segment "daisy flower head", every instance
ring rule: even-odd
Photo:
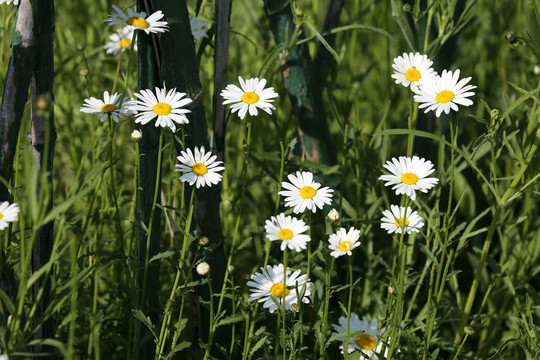
[[[211,186],[217,184],[222,180],[222,176],[218,172],[223,171],[222,161],[216,161],[217,156],[212,154],[211,152],[206,152],[203,145],[200,149],[195,147],[193,153],[190,148],[185,151],[181,151],[181,155],[177,157],[181,164],[176,164],[176,171],[181,172],[186,172],[179,179],[183,182],[188,182],[190,186],[196,183],[196,188],[207,186]]]
[[[458,105],[469,106],[474,103],[468,97],[473,96],[475,92],[469,91],[476,88],[476,86],[470,85],[465,85],[472,79],[470,77],[459,80],[460,71],[458,68],[455,72],[444,70],[440,76],[437,76],[430,80],[422,82],[417,95],[414,96],[414,101],[420,103],[419,108],[421,109],[426,108],[424,113],[435,110],[437,118],[444,111],[447,115],[451,110],[458,111]]]
[[[182,125],[190,122],[184,114],[192,112],[182,107],[191,103],[192,99],[185,97],[187,93],[177,92],[175,88],[168,90],[155,87],[155,95],[150,89],[142,90],[134,95],[138,98],[135,105],[130,106],[129,109],[137,111],[135,122],[144,125],[153,119],[157,117],[155,126],[168,127],[174,132],[176,131],[175,123]]]
[[[130,26],[125,26],[117,32],[109,36],[110,41],[106,43],[105,48],[107,54],[117,55],[118,53],[123,52],[130,47],[133,37],[134,29]],[[137,46],[138,45],[134,44],[134,50],[137,50]]]
[[[360,231],[351,226],[348,232],[345,228],[341,228],[334,234],[330,235],[329,240],[329,247],[332,251],[330,255],[336,258],[345,254],[351,256],[352,254],[352,250],[357,247],[361,244],[359,240],[360,235]]]
[[[266,237],[271,241],[276,241],[281,240],[281,250],[285,250],[287,247],[292,250],[299,252],[304,249],[306,249],[306,244],[311,240],[309,235],[303,233],[307,231],[309,228],[302,219],[297,219],[291,216],[286,216],[282,213],[275,217],[271,217],[271,219],[266,221],[265,230],[267,233]]]
[[[284,277],[284,268],[282,264],[272,266],[268,265],[265,269],[261,267],[262,272],[253,274],[247,284],[250,288],[250,294],[249,301],[257,300],[260,303],[264,303],[263,307],[268,309],[272,314],[278,307],[276,302],[282,306],[284,300],[286,310],[291,310],[291,305],[298,303],[298,298],[304,287],[305,287],[304,295],[301,300],[304,303],[309,303],[308,297],[311,293],[311,284],[305,275],[300,275],[301,271],[297,270],[291,274],[291,269],[287,268],[285,282],[283,285]]]
[[[317,208],[322,209],[325,204],[331,204],[332,194],[334,190],[327,187],[321,187],[320,183],[313,181],[313,174],[310,172],[303,172],[297,171],[295,175],[289,173],[288,178],[289,182],[282,182],[282,186],[285,190],[280,191],[279,194],[284,196],[286,201],[285,206],[290,207],[294,207],[294,213],[302,213],[306,208],[314,213],[315,213]]]
[[[437,75],[435,71],[431,66],[434,63],[428,59],[427,55],[423,55],[418,52],[414,53],[405,53],[401,56],[395,57],[392,66],[395,72],[390,76],[395,79],[395,84],[401,84],[406,87],[410,87],[411,90],[416,93],[418,92],[418,86],[425,81],[433,78]]]
[[[385,181],[385,186],[389,186],[394,185],[391,190],[396,190],[396,195],[405,194],[410,197],[413,202],[416,198],[416,190],[426,193],[430,189],[438,183],[438,178],[427,178],[434,170],[431,161],[415,156],[411,158],[400,155],[399,160],[395,158],[383,165],[393,175],[383,175],[379,177],[379,180]]]
[[[168,23],[165,21],[160,21],[165,15],[160,11],[153,12],[148,18],[146,12],[136,12],[129,8],[127,10],[127,15],[118,7],[115,5],[111,5],[117,13],[111,15],[102,21],[110,23],[108,25],[128,25],[135,30],[143,30],[146,34],[155,33],[162,33],[168,30]]]
[[[251,116],[255,116],[258,115],[257,107],[271,115],[271,110],[275,110],[275,108],[271,103],[273,98],[279,97],[272,87],[265,89],[266,79],[252,78],[245,81],[240,76],[238,77],[241,87],[241,88],[233,84],[229,84],[220,94],[225,100],[222,105],[232,104],[231,109],[232,113],[238,111],[238,116],[243,119],[248,111]]]
[[[209,36],[206,33],[206,29],[203,28],[208,24],[208,21],[198,19],[198,16],[192,16],[194,17],[190,17],[190,25],[191,31],[195,41],[200,38]]]
[[[383,355],[381,352],[384,344],[378,341],[379,326],[376,318],[369,322],[365,315],[361,321],[356,313],[352,312],[350,316],[350,333],[362,331],[363,333],[349,339],[348,350],[347,348],[349,354],[355,351],[361,351],[364,355],[364,357],[374,360],[378,360],[379,359],[378,355],[384,357],[380,358],[385,360],[388,350],[386,349]],[[334,331],[333,335],[342,334],[347,334],[347,317],[341,317],[337,320],[339,324],[333,324]],[[341,353],[344,354],[344,344],[340,345]],[[384,326],[380,331],[381,335],[385,330]]]
[[[83,106],[79,111],[92,114],[97,114],[101,122],[103,122],[106,120],[107,116],[111,116],[115,122],[119,121],[120,117],[124,116],[125,110],[120,102],[120,94],[116,93],[110,95],[108,91],[105,91],[103,95],[103,100],[92,97],[89,99],[85,99]],[[126,97],[124,103],[127,99]]]
[[[0,206],[0,230],[7,228],[9,223],[17,221],[19,211],[20,211],[19,207],[17,203],[10,204],[5,200]]]
[[[383,218],[381,218],[381,228],[385,229],[390,234],[394,233],[401,234],[403,230],[407,234],[420,231],[418,230],[424,226],[423,218],[418,215],[417,211],[412,211],[412,207],[403,207],[395,205],[391,205],[391,211],[387,210],[383,211]]]

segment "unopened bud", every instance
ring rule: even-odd
[[[406,3],[407,4],[404,4],[402,8],[405,13],[411,12],[412,9],[410,4]]]
[[[338,222],[340,220],[340,216],[338,211],[334,209],[331,209],[327,216],[328,220],[334,223]]]
[[[469,335],[470,335],[474,334],[474,330],[473,328],[469,326],[465,326],[464,328],[464,332]]]
[[[533,73],[536,75],[540,75],[540,67],[539,65],[535,65],[533,68]]]
[[[10,314],[7,319],[7,325],[9,326],[11,323],[13,318],[14,317]]]
[[[296,303],[293,303],[291,306],[291,310],[295,312],[298,312],[300,310],[300,306]]]
[[[227,269],[227,270],[229,273],[233,273],[235,269],[235,266],[233,265],[229,265]]]
[[[81,42],[77,44],[78,51],[79,50],[84,50],[86,48],[86,44]]]
[[[514,32],[510,31],[507,31],[505,35],[505,39],[510,42],[513,42],[515,40],[515,36]]]
[[[394,294],[395,293],[395,289],[391,286],[388,287],[388,291],[390,294]]]
[[[134,130],[131,134],[131,140],[135,142],[139,142],[142,138],[142,132],[138,130]]]
[[[50,105],[51,105],[50,101],[43,97],[40,97],[36,102],[36,109],[39,111],[46,112],[50,109]]]
[[[490,113],[490,115],[492,122],[497,121],[499,119],[500,115],[500,110],[496,109],[492,109]]]
[[[209,241],[208,237],[204,236],[202,236],[199,240],[199,245],[201,246],[205,246],[209,244]]]
[[[206,262],[201,262],[203,263],[199,263],[196,268],[197,273],[202,276],[207,275],[210,270],[210,265]]]
[[[88,75],[89,71],[88,69],[81,69],[79,73],[82,76],[86,77]]]
[[[387,317],[383,314],[379,314],[377,317],[379,321],[384,321],[386,318]]]

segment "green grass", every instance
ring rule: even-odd
[[[496,359],[537,359],[540,355],[539,294],[540,224],[538,209],[538,156],[529,155],[539,140],[538,92],[519,102],[519,98],[540,87],[540,76],[534,72],[540,44],[537,19],[529,1],[445,1],[434,4],[430,44],[438,33],[438,16],[453,18],[456,25],[465,6],[471,5],[470,19],[435,52],[428,52],[436,70],[457,69],[476,86],[473,106],[451,113],[458,128],[453,171],[450,120],[419,112],[414,154],[434,162],[439,184],[427,194],[419,194],[414,207],[426,221],[420,234],[399,238],[379,229],[382,211],[402,201],[379,180],[384,162],[407,153],[410,92],[391,79],[393,57],[412,51],[394,18],[390,1],[348,1],[344,6],[339,25],[359,24],[387,31],[340,30],[334,48],[341,62],[332,64],[323,94],[329,126],[337,151],[338,165],[328,166],[306,162],[294,152],[288,152],[282,170],[280,143],[286,148],[296,136],[296,124],[277,58],[272,60],[264,76],[280,95],[274,113],[253,118],[249,158],[245,156],[246,121],[231,113],[228,121],[220,216],[226,256],[233,250],[231,271],[225,292],[225,324],[218,327],[210,353],[212,359],[242,358],[250,325],[254,323],[248,359],[282,358],[282,340],[288,343],[286,354],[298,359],[318,359],[325,301],[326,273],[329,269],[327,239],[338,227],[329,223],[320,212],[312,216],[311,268],[312,297],[299,313],[287,312],[287,330],[280,340],[281,318],[249,302],[248,280],[264,262],[266,243],[264,224],[274,213],[281,169],[285,176],[300,169],[314,172],[320,182],[335,189],[334,206],[342,215],[339,226],[361,229],[361,246],[353,251],[352,266],[355,285],[350,309],[361,317],[376,318],[396,342],[391,358],[406,359]],[[147,314],[133,312],[139,308],[136,286],[138,221],[135,216],[136,149],[129,136],[137,124],[126,118],[116,126],[113,141],[108,124],[79,111],[84,99],[113,89],[117,60],[102,49],[113,29],[101,21],[112,11],[107,1],[79,1],[56,4],[55,61],[55,121],[57,132],[52,190],[54,198],[55,245],[48,276],[53,291],[46,313],[54,322],[53,358],[80,359],[134,359],[134,328]],[[182,201],[183,190],[173,166],[177,163],[171,132],[165,129],[161,203],[155,211],[166,211],[171,221],[161,221],[160,263],[159,320],[153,324],[158,338],[164,314],[172,315],[164,348],[167,355],[181,323],[175,358],[203,358],[210,328],[201,317],[208,310],[208,280],[195,274],[194,267],[209,254],[208,247],[199,245],[200,231],[185,236],[188,197]],[[21,207],[19,221],[1,233],[3,256],[0,262],[0,278],[14,270],[16,287],[24,289],[15,300],[0,292],[0,350],[12,356],[31,352],[33,334],[31,276],[28,256],[36,230],[47,214],[35,192],[38,174],[29,140],[30,106],[26,107],[9,194]],[[237,76],[256,77],[275,45],[261,1],[236,0],[232,6],[228,83],[237,83]],[[340,316],[346,316],[349,296],[348,261],[342,257],[335,261],[328,304],[328,340]],[[212,130],[213,37],[209,43],[199,40],[196,45],[208,128]],[[9,42],[14,24],[14,6],[0,5],[1,47],[0,79],[4,85],[10,51]],[[296,6],[320,28],[324,20],[326,1],[298,0]],[[199,14],[213,26],[214,1],[187,1],[191,16],[200,5]],[[307,254],[287,251],[287,266],[306,272]],[[184,243],[192,241],[180,272],[179,289],[168,302]],[[335,340],[323,351],[328,359],[338,358],[341,341]],[[136,91],[136,56],[131,53],[130,90]],[[474,299],[468,300],[481,259],[485,258]],[[282,252],[273,244],[268,264],[282,263]],[[516,47],[504,39],[508,30],[521,39]],[[225,268],[211,268],[211,278],[224,278]],[[473,329],[458,352],[464,325]],[[114,179],[108,169],[114,140]],[[424,44],[425,18],[421,19],[418,34]],[[316,37],[308,42],[312,57],[318,44]],[[215,309],[222,289],[213,288]],[[490,118],[490,109],[499,109],[499,118]],[[468,318],[462,317],[468,302],[472,305]],[[124,9],[134,3],[118,3]],[[123,71],[128,57],[122,55]],[[304,27],[306,37],[314,35]]]

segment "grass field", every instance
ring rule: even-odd
[[[105,53],[109,35],[123,27],[102,22],[114,11],[109,0],[56,2],[54,17],[54,93],[29,99],[29,80],[17,96],[28,101],[17,115],[10,112],[9,61],[19,49],[16,12],[31,5],[36,13],[38,0],[19,0],[21,5],[0,4],[0,93],[2,100],[0,143],[1,199],[20,206],[17,219],[0,231],[0,353],[12,358],[95,359],[540,359],[540,274],[539,159],[536,152],[540,141],[540,1],[501,0],[343,1],[301,0],[233,0],[228,34],[223,7],[229,1],[139,0],[155,11],[162,10],[171,29],[157,36],[136,29],[137,51],[131,43],[118,55]],[[460,70],[459,79],[470,78],[472,104],[440,115],[420,107],[411,90],[393,80],[395,57],[417,51],[428,56],[436,73]],[[137,123],[133,108],[122,113],[119,123],[80,111],[86,98],[103,99],[104,91],[131,98],[145,89],[165,86],[195,100],[187,106],[189,124],[171,128]],[[241,118],[218,96],[228,83],[240,86],[238,78],[264,78],[277,94],[271,111]],[[391,173],[382,165],[401,156],[422,158],[433,163],[434,186],[413,197],[397,193],[378,178]],[[203,145],[217,155],[225,169],[214,185],[197,188],[179,180],[177,155]],[[299,171],[310,172],[321,186],[332,189],[330,206],[297,212],[286,204],[283,184]],[[291,240],[269,241],[267,221],[282,213],[302,221],[310,240],[295,252]],[[283,270],[266,285],[267,304],[254,302],[254,276],[268,266],[285,266],[309,278],[310,285],[288,283]],[[405,233],[405,217],[390,215],[391,234],[381,227],[383,212],[394,205],[409,207],[423,219],[416,232]],[[56,140],[47,126],[44,148],[31,141],[31,122],[54,119]],[[329,240],[340,228],[360,230],[357,248],[354,236],[341,239],[333,256]],[[206,36],[195,40],[188,30],[188,14],[206,21]],[[323,30],[328,3],[341,9],[335,23]],[[6,139],[16,117],[21,120],[14,144]],[[45,66],[38,60],[35,69],[19,62],[21,77]],[[138,7],[134,2],[114,3],[123,10]],[[47,154],[53,150],[53,170],[47,171]],[[223,55],[223,39],[229,37],[228,55]],[[131,140],[135,129],[142,131],[142,140]],[[219,131],[219,119],[225,120],[226,132]],[[8,218],[0,207],[0,226]],[[341,354],[347,343],[354,352]],[[45,151],[41,162],[35,159],[39,151]],[[35,255],[41,247],[46,258]]]

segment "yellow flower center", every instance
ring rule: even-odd
[[[309,199],[313,198],[316,194],[317,192],[317,190],[310,186],[305,186],[300,189],[300,196],[305,199]]]
[[[414,82],[418,81],[421,77],[421,73],[415,68],[411,68],[406,71],[405,74],[406,79],[410,81],[410,82]]]
[[[439,103],[447,103],[453,100],[455,96],[455,94],[451,91],[447,90],[443,90],[436,95],[435,100]]]
[[[252,92],[245,92],[242,96],[242,98],[241,98],[243,102],[250,105],[258,102],[259,101],[259,97],[256,93]]]
[[[360,347],[365,350],[373,350],[375,347],[376,343],[374,337],[368,334],[363,333],[365,334],[360,334],[355,340],[356,344]]]
[[[111,104],[105,104],[99,109],[102,111],[111,112],[117,110],[117,107],[115,105]]]
[[[130,17],[130,18],[126,20],[126,23],[130,25],[138,27],[142,29],[146,29],[148,28],[148,24],[144,19],[140,17],[134,16],[135,17]]]
[[[400,227],[405,227],[409,225],[409,222],[406,218],[404,221],[404,219],[400,217],[401,218],[396,219],[395,224],[397,227],[402,228]]]
[[[3,217],[3,214],[1,212],[0,215],[0,221]]]
[[[412,173],[404,173],[401,177],[401,181],[406,184],[409,185],[413,185],[417,183],[418,181],[418,177],[416,174]]]
[[[279,298],[280,297],[282,298],[286,296],[290,293],[290,290],[285,287],[283,283],[280,282],[275,284],[271,287],[270,291],[272,295]]]
[[[196,164],[192,165],[192,172],[198,175],[205,175],[207,172],[207,167],[202,163],[194,163]]]
[[[291,230],[287,229],[280,229],[278,232],[278,236],[283,240],[288,240],[292,239],[293,235],[293,233]]]
[[[167,115],[171,113],[172,109],[170,105],[169,104],[160,102],[153,106],[153,111],[158,115]]]
[[[118,42],[118,46],[122,48],[127,47],[131,44],[131,40],[127,39],[123,39]]]
[[[339,250],[343,252],[345,252],[349,251],[352,245],[352,243],[350,241],[346,240],[347,241],[342,241],[339,245]]]

